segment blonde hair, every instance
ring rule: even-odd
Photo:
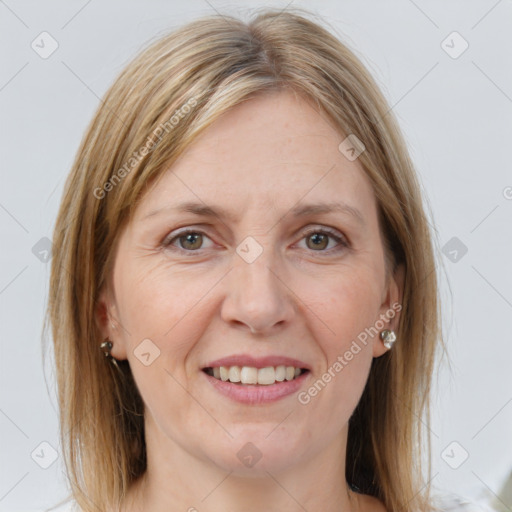
[[[146,469],[143,405],[127,361],[119,361],[120,372],[107,362],[99,348],[102,338],[94,315],[99,291],[109,286],[117,240],[151,182],[161,176],[195,138],[224,112],[264,91],[288,89],[306,97],[343,134],[354,134],[366,145],[358,160],[373,183],[390,270],[403,263],[405,275],[397,343],[390,352],[373,360],[367,385],[349,424],[346,469],[346,480],[361,492],[378,497],[391,512],[407,512],[413,507],[420,512],[433,509],[428,487],[423,480],[422,452],[425,447],[422,417],[428,429],[431,380],[441,336],[438,293],[433,244],[418,180],[398,126],[375,81],[351,50],[299,8],[282,12],[268,8],[247,23],[230,16],[210,16],[196,20],[151,44],[126,67],[106,94],[85,135],[68,178],[54,230],[53,243],[57,249],[52,260],[48,315],[51,325],[57,377],[62,446],[73,497],[84,511],[117,509],[130,486]],[[430,473],[430,438],[426,437],[426,454]]]

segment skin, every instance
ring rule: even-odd
[[[168,171],[149,189],[119,240],[110,289],[102,291],[98,316],[103,334],[113,340],[112,356],[128,360],[144,402],[148,471],[131,489],[122,510],[189,511],[385,511],[381,501],[350,491],[344,479],[348,421],[362,395],[372,360],[388,351],[378,336],[373,337],[317,396],[304,406],[294,394],[266,405],[243,405],[218,394],[200,372],[213,359],[239,353],[285,355],[305,361],[313,368],[301,391],[306,389],[329,369],[365,328],[370,327],[401,298],[403,270],[387,277],[375,196],[371,184],[357,160],[351,162],[337,149],[344,137],[305,100],[290,92],[272,92],[257,96],[227,112],[204,132]],[[338,212],[296,218],[288,213],[293,206],[308,203],[344,202],[359,210],[364,223],[347,214]],[[207,218],[168,210],[149,216],[152,212],[184,201],[196,201],[229,209],[236,219]],[[237,254],[236,247],[250,235],[264,251],[250,264]],[[147,367],[133,354],[138,345],[148,337],[161,354]],[[236,455],[247,442],[254,443],[262,457],[253,467],[245,467]],[[318,230],[333,228],[348,245],[331,238],[318,241]],[[205,234],[194,237],[170,240],[185,226]],[[384,328],[397,329],[399,313]],[[315,229],[306,236],[305,228]]]

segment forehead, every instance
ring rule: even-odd
[[[338,148],[347,135],[337,130],[320,115],[309,102],[291,92],[275,91],[251,98],[226,112],[204,131],[147,193],[136,213],[136,218],[146,217],[157,209],[187,201],[201,202],[207,205],[221,205],[233,214],[253,208],[262,212],[290,209],[300,203],[333,203],[341,201],[362,211],[367,216],[377,215],[372,185],[358,161],[349,161]]]

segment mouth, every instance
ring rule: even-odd
[[[289,382],[297,379],[306,373],[310,373],[308,369],[291,366],[280,365],[278,366],[268,366],[263,368],[259,368],[247,366],[229,366],[207,367],[202,369],[203,372],[219,381],[228,382],[242,386],[268,386],[276,384]]]

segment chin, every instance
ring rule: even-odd
[[[210,441],[207,450],[210,459],[217,466],[228,472],[242,476],[251,476],[255,477],[262,476],[268,477],[267,471],[273,474],[284,471],[297,464],[304,454],[305,440],[294,439],[290,432],[277,432],[275,423],[271,428],[266,424],[256,428],[238,428],[236,432],[230,431],[234,438],[224,439],[224,442],[215,443]],[[210,452],[215,446],[215,452]]]

